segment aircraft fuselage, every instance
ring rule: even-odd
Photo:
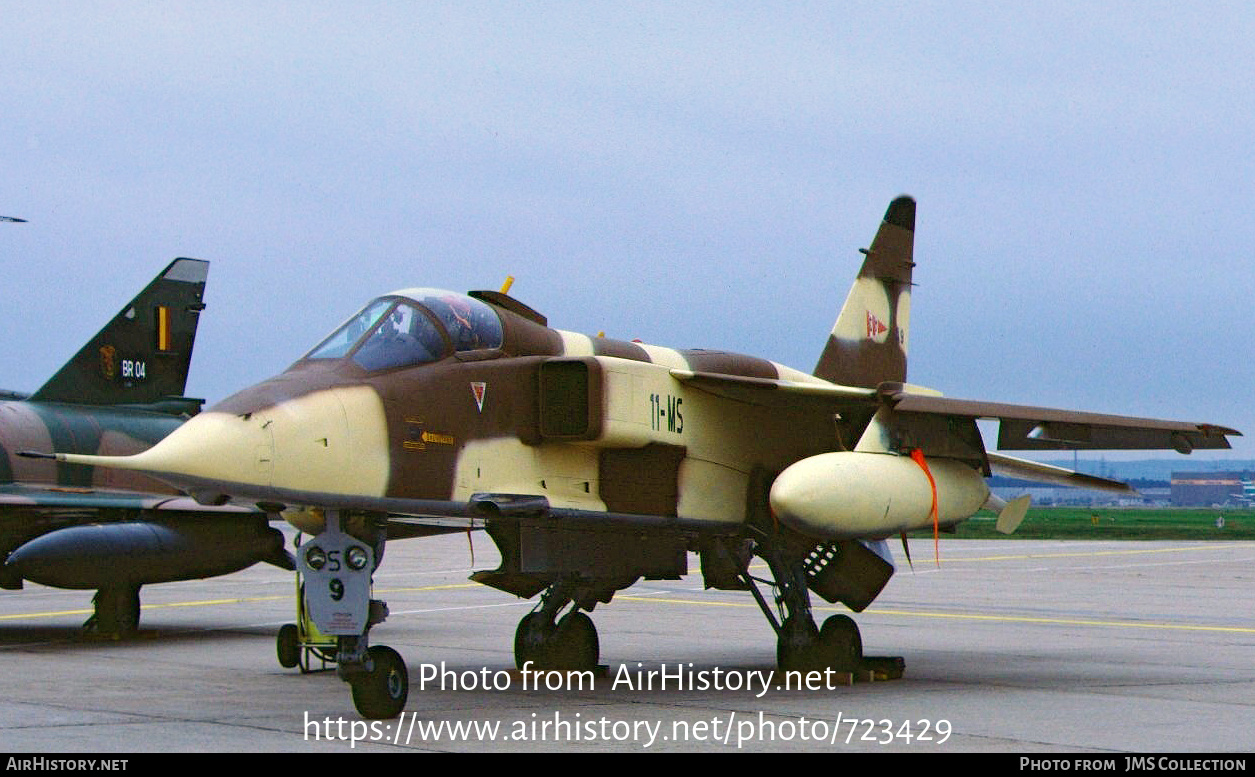
[[[239,393],[193,419],[181,435],[201,445],[223,444],[222,456],[206,449],[202,474],[206,480],[251,484],[252,498],[280,501],[288,490],[356,494],[405,499],[467,502],[475,493],[541,494],[555,507],[680,517],[721,522],[744,520],[751,477],[756,472],[774,474],[801,458],[839,447],[860,429],[829,414],[803,408],[763,407],[691,388],[671,372],[730,374],[747,378],[827,383],[769,361],[723,352],[677,350],[571,334],[507,319],[507,339],[501,351],[451,355],[441,361],[370,375],[348,361],[303,360],[282,375]],[[246,460],[227,455],[227,449],[252,451]]]

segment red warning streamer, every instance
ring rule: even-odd
[[[935,561],[939,568],[939,527],[938,502],[936,482],[932,475],[928,466],[922,449],[912,449],[910,456],[924,472],[930,484],[932,501],[930,514],[933,521],[935,553]]]

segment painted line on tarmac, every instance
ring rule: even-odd
[[[869,609],[863,613],[877,615],[898,616],[1021,623],[1052,625],[1070,625],[1180,631],[1213,632],[1247,634],[1255,634],[1255,627],[1236,627],[1130,621],[1118,621],[1076,618],[1051,618],[1028,616],[1002,616],[961,613],[936,613],[912,611]]]
[[[972,613],[932,612],[870,608],[863,611],[863,615],[928,618],[1051,625],[1069,625],[1208,632],[1255,634],[1255,627],[1235,627],[1131,621],[1116,621],[1080,618],[1052,618],[1028,616],[985,615]],[[757,604],[752,602],[707,601],[650,597],[618,596],[616,600],[642,602],[660,602],[672,604],[723,607],[752,608],[757,609]],[[832,607],[815,607],[816,612],[844,612],[843,609]]]
[[[1230,549],[1237,548],[1250,550],[1249,544],[1234,545],[1213,543],[1206,545],[1195,545],[1182,547],[1129,550],[1113,550],[1074,552],[1031,553],[1025,554],[966,557],[952,557],[942,559],[942,564],[1036,559],[1051,558],[1085,558],[1107,556],[1119,556],[1176,553],[1204,550]]]
[[[459,611],[463,611],[509,607],[516,607],[528,605],[534,606],[534,603],[528,600],[519,600],[510,602],[500,603],[431,608],[427,609],[418,609],[394,611],[389,613],[389,617],[396,616],[422,614],[438,612]]]
[[[222,599],[143,604],[140,610],[145,611],[167,608],[194,607],[249,603],[265,601],[285,600],[292,597],[284,596],[266,596],[261,597],[226,598]],[[4,615],[0,616],[0,621],[5,621],[75,615],[89,615],[95,612],[93,608],[78,609]]]
[[[141,610],[145,612],[158,609],[200,607],[292,600],[294,596],[289,594],[252,597],[239,597],[204,600],[193,600],[176,602],[146,603],[141,606]],[[94,611],[93,607],[75,609],[16,614],[0,615],[0,622],[64,616],[74,616],[91,615]],[[375,593],[387,593],[429,591],[464,588],[481,588],[477,582],[419,587],[378,589]]]

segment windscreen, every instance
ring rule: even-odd
[[[441,357],[446,350],[445,340],[435,324],[424,312],[405,302],[400,302],[386,314],[378,325],[353,353],[353,360],[367,370],[391,369],[434,361]]]
[[[305,357],[311,359],[324,359],[339,358],[345,356],[364,334],[376,324],[381,316],[395,303],[395,299],[381,298],[373,301],[329,336]]]
[[[311,351],[305,359],[336,359],[348,357],[367,370],[391,369],[438,360],[449,352],[449,344],[458,352],[500,348],[504,339],[501,319],[489,305],[468,296],[434,289],[413,289],[373,300]]]

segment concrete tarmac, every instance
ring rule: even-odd
[[[513,669],[514,627],[532,604],[467,581],[470,570],[496,567],[497,556],[487,536],[476,534],[472,554],[465,534],[392,543],[376,581],[376,595],[389,601],[392,615],[371,637],[400,651],[410,669],[410,699],[401,720],[367,724],[354,713],[349,688],[331,672],[304,674],[277,665],[274,633],[293,618],[293,576],[266,565],[212,580],[146,587],[140,635],[128,642],[82,637],[78,626],[89,616],[91,594],[36,587],[0,596],[0,749],[47,755],[72,752],[441,751],[630,751],[759,750],[1074,752],[1250,752],[1255,746],[1255,543],[971,541],[942,540],[939,569],[926,542],[914,545],[915,572],[903,563],[879,599],[857,619],[868,655],[902,655],[907,667],[902,680],[827,687],[786,689],[767,676],[775,664],[775,636],[748,593],[704,591],[694,557],[685,580],[641,582],[594,611],[606,672],[582,689],[579,675],[528,676]],[[818,618],[845,610],[818,602]]]

